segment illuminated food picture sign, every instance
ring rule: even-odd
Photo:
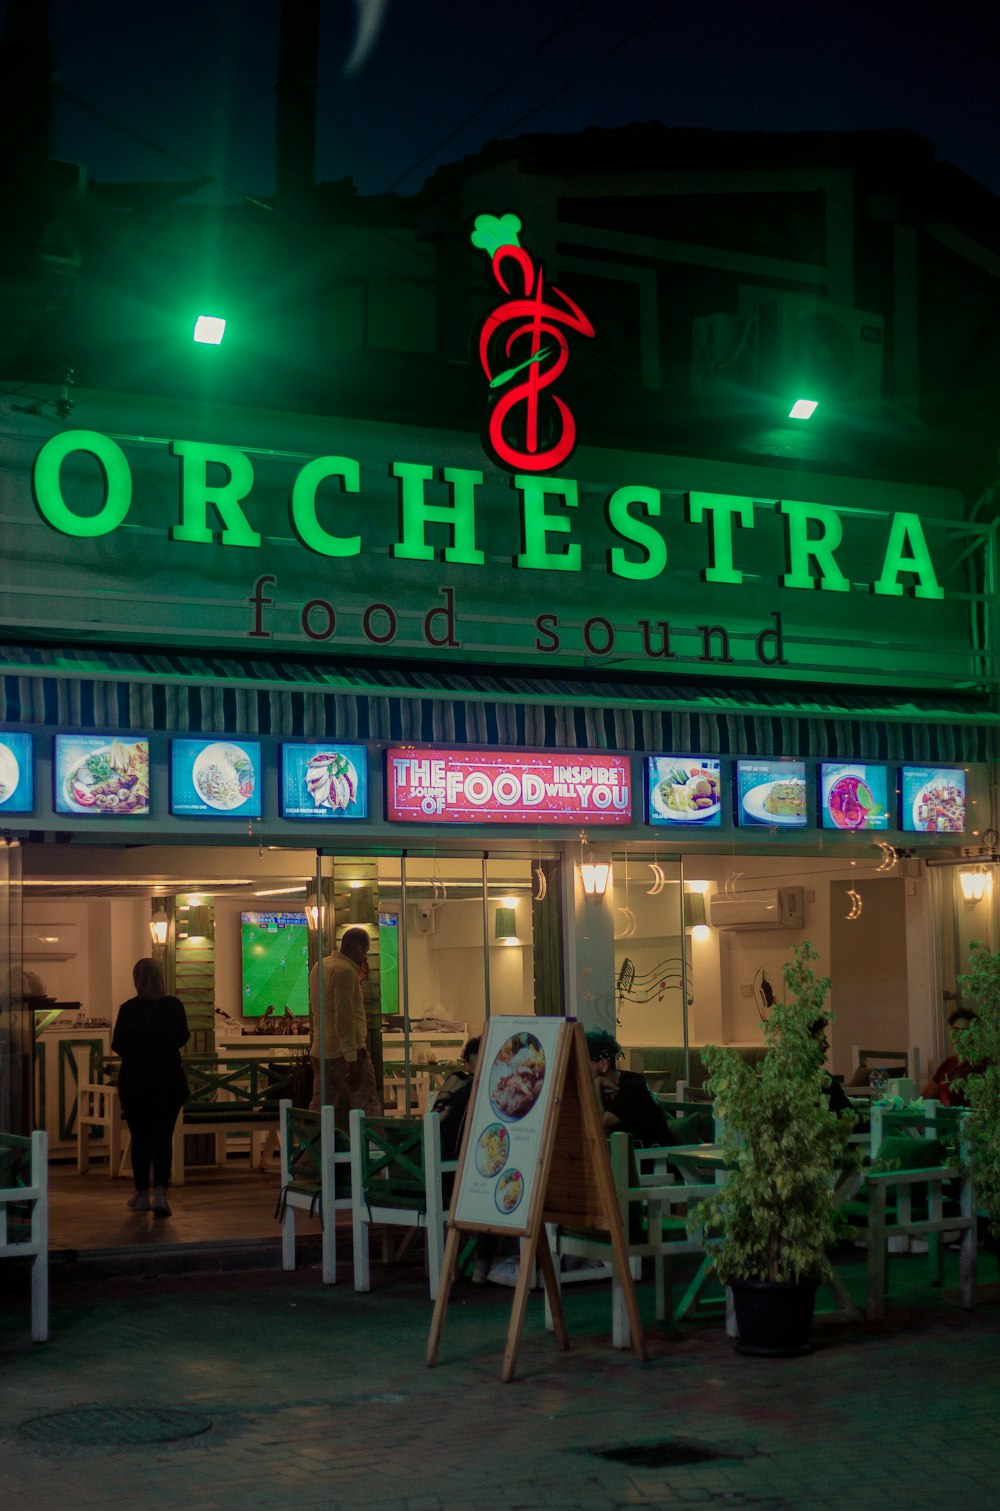
[[[367,756],[364,746],[332,744],[289,744],[281,747],[281,815],[285,818],[324,820],[366,818],[368,814]]]
[[[629,760],[625,757],[573,755],[514,755],[492,752],[454,754],[447,751],[397,748],[387,751],[387,818],[392,821],[429,821],[472,824],[533,823],[607,825],[629,823],[632,810]]]
[[[820,764],[820,827],[843,830],[885,830],[889,828],[888,775],[886,766],[854,763],[825,763]]]
[[[141,816],[149,815],[150,771],[148,739],[131,736],[61,734],[55,736],[53,769],[54,805],[56,813],[72,816],[97,818]]]
[[[966,772],[960,768],[936,768],[904,766],[901,771],[900,794],[900,829],[910,832],[963,833],[966,828]]]
[[[31,734],[5,733],[0,738],[0,817],[7,814],[32,812],[34,804],[33,747]]]
[[[567,402],[555,392],[548,394],[569,364],[568,331],[592,339],[595,327],[577,304],[556,286],[551,287],[555,300],[546,297],[544,269],[519,242],[522,222],[510,212],[499,217],[484,214],[478,217],[470,240],[489,257],[492,276],[505,298],[490,311],[480,330],[478,350],[480,364],[489,388],[490,401],[482,436],[484,449],[497,463],[512,472],[548,472],[568,461],[576,445],[576,423]]]
[[[259,818],[261,814],[260,769],[260,744],[252,741],[218,738],[212,739],[176,739],[171,742],[171,789],[170,810],[174,816]]]
[[[718,827],[721,823],[721,763],[717,758],[682,756],[656,756],[648,758],[648,802],[647,821],[654,825],[695,825],[701,827]]]
[[[741,759],[736,764],[736,821],[739,826],[760,827],[801,828],[807,825],[807,793],[804,761]]]

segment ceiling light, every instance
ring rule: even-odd
[[[800,419],[810,419],[818,406],[818,401],[806,398],[799,398],[793,403],[787,418]]]

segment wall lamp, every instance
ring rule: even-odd
[[[168,915],[160,908],[151,915],[149,922],[149,927],[151,942],[155,945],[162,946],[166,944],[168,935],[169,921]]]
[[[517,931],[515,908],[510,906],[497,906],[495,913],[495,940],[502,941],[516,937]]]
[[[602,862],[589,861],[579,863],[579,871],[584,894],[588,899],[597,901],[603,898],[606,892],[611,872],[611,862]]]
[[[985,866],[981,865],[971,870],[960,870],[959,875],[959,880],[964,900],[968,903],[974,904],[978,902],[992,890],[992,874]]]
[[[686,890],[684,896],[683,904],[684,908],[684,926],[686,931],[692,934],[693,938],[701,940],[709,938],[709,930],[707,922],[706,905],[704,891]]]

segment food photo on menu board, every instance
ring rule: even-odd
[[[649,809],[648,820],[651,824],[697,825],[703,827],[719,826],[721,822],[721,763],[716,758],[657,756],[648,758]]]
[[[261,813],[260,780],[260,747],[257,742],[220,739],[208,740],[174,739],[171,751],[171,813],[175,815],[222,817],[226,816],[259,817]]]
[[[31,813],[34,805],[32,735],[19,733],[5,733],[0,738],[0,813]]]
[[[468,1153],[454,1207],[455,1218],[487,1226],[517,1228],[523,1224],[530,1208],[550,1090],[549,1076],[561,1019],[517,1019],[498,1016],[491,1019],[481,1054],[481,1070],[468,1123]]]
[[[740,826],[789,827],[805,827],[807,823],[807,801],[804,762],[740,759],[736,768],[736,821]]]
[[[365,747],[357,745],[315,744],[283,744],[281,750],[281,815],[285,818],[337,819],[366,818],[368,813],[367,767]]]
[[[820,827],[844,830],[886,830],[889,826],[887,768],[883,765],[824,763],[820,764]]]
[[[933,768],[903,766],[901,773],[901,827],[904,831],[962,833],[966,827],[966,785],[965,770],[958,768]]]
[[[55,736],[53,772],[55,811],[62,814],[94,817],[141,816],[149,814],[150,763],[148,739],[129,736],[89,736],[68,734]]]

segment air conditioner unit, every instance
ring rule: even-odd
[[[803,295],[787,294],[760,300],[756,306],[756,327],[753,337],[753,383],[758,392],[786,399],[807,397],[842,405],[878,405],[882,395],[884,324],[882,316]]]
[[[79,953],[79,926],[74,923],[48,923],[37,925],[25,925],[23,930],[22,955],[25,960],[54,959],[71,959]]]
[[[749,892],[712,894],[709,900],[709,922],[717,929],[741,929],[746,930],[782,928],[786,929],[801,928],[804,924],[804,890],[800,885]]]

